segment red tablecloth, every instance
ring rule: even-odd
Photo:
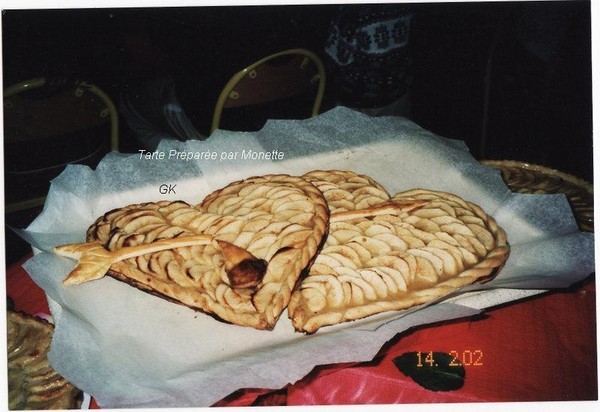
[[[365,404],[523,401],[569,401],[598,399],[595,284],[595,276],[590,276],[587,280],[567,290],[556,291],[487,311],[485,315],[410,330],[397,336],[381,349],[373,361],[359,364],[329,365],[319,367],[302,380],[278,391],[262,389],[243,389],[218,402],[217,406],[268,405],[286,405]],[[392,360],[404,352],[451,352],[464,361],[466,373],[464,386],[458,390],[446,392],[435,392],[424,389],[396,369]],[[19,263],[7,268],[7,293],[14,301],[17,309],[33,314],[49,312],[43,291],[30,278]]]

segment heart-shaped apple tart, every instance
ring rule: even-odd
[[[108,212],[97,220],[87,231],[87,243],[60,246],[54,249],[58,254],[79,260],[78,264],[65,280],[64,284],[74,284],[102,277],[108,271],[109,275],[144,290],[208,313],[230,323],[262,329],[272,329],[287,304],[302,273],[315,257],[328,230],[328,208],[322,193],[305,179],[286,175],[267,175],[235,182],[207,196],[201,204],[195,207],[181,201],[147,203],[131,205]]]
[[[266,175],[235,182],[207,196],[200,205],[193,206],[181,201],[134,204],[108,212],[87,229],[87,243],[66,245],[55,248],[57,253],[80,261],[63,283],[75,284],[103,277],[106,273],[141,289],[207,313],[230,323],[262,329],[272,329],[286,306],[295,330],[313,334],[321,327],[361,318],[386,311],[405,309],[436,300],[465,285],[491,279],[504,264],[509,254],[509,247],[504,230],[478,206],[453,194],[421,189],[406,191],[391,197],[382,186],[369,177],[348,171],[317,170],[300,177],[285,175]]]

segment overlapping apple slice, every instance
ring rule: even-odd
[[[324,195],[331,213],[343,212],[364,209],[386,202],[390,200],[390,195],[383,186],[368,176],[349,171],[337,170],[314,170],[303,175],[303,178],[307,180],[317,187]]]
[[[508,258],[509,248],[505,233],[481,208],[452,194],[420,189],[400,193],[388,200],[375,201],[365,207],[352,207],[353,196],[345,197],[348,211],[331,214],[329,233],[326,242],[311,268],[309,274],[294,293],[287,309],[296,330],[313,333],[321,327],[361,318],[386,311],[404,309],[431,301],[460,287],[493,276]],[[329,177],[324,171],[320,178],[332,185],[324,194],[329,203],[337,202],[340,192],[335,186],[345,186],[348,182],[338,180],[340,172],[333,172]],[[361,189],[361,193],[380,191],[376,185],[368,190]],[[319,187],[328,187],[326,183],[312,182]]]
[[[56,253],[79,260],[79,264],[64,282],[72,283],[99,278],[107,268],[109,275],[141,289],[203,311],[230,323],[262,329],[271,329],[289,302],[290,296],[303,270],[307,268],[317,253],[328,228],[328,209],[322,193],[313,185],[304,179],[285,175],[267,175],[235,182],[211,194],[199,205],[194,207],[184,202],[161,202],[130,205],[107,213],[96,221],[88,230],[86,244],[60,246],[56,248]]]

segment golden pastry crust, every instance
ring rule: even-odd
[[[330,231],[324,247],[312,266],[309,274],[294,293],[288,307],[288,313],[296,330],[313,333],[321,327],[361,318],[386,311],[405,309],[434,300],[462,286],[492,277],[506,261],[509,251],[505,232],[478,206],[455,195],[436,191],[416,189],[397,194],[390,201],[402,203],[420,201],[420,205],[397,214],[383,214],[336,221],[336,214],[331,214]]]
[[[7,311],[7,344],[8,356],[7,360],[8,372],[8,406],[10,410],[34,409],[38,410],[51,409],[73,409],[80,407],[82,394],[80,390],[74,386],[56,372],[49,363],[47,355],[54,330],[53,325],[45,321],[20,312]]]
[[[322,194],[317,188],[302,178],[283,175],[267,175],[233,183],[211,194],[199,205],[194,207],[184,202],[162,202],[138,204],[111,211],[97,220],[87,231],[87,241],[103,244],[109,251],[175,238],[182,239],[196,235],[208,235],[215,240],[205,244],[169,249],[130,258],[111,264],[108,274],[141,289],[208,313],[230,323],[262,329],[271,329],[288,303],[293,290],[303,270],[309,265],[316,254],[328,229],[328,209]],[[224,253],[229,257],[239,256],[236,265],[244,261],[242,272],[232,275],[224,258]],[[224,242],[239,250],[223,249]]]

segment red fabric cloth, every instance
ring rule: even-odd
[[[418,328],[400,334],[387,344],[371,362],[356,364],[325,365],[317,368],[302,380],[278,391],[263,389],[241,389],[217,403],[216,406],[275,405],[322,405],[468,402],[598,400],[595,283],[592,275],[586,282],[568,290],[557,291],[488,311],[482,316]],[[397,370],[392,360],[406,352],[455,352],[465,363],[466,374],[464,386],[459,390],[447,392],[435,392],[424,389]],[[33,314],[49,312],[44,293],[31,279],[21,267],[24,260],[6,269],[7,294],[13,298],[17,310]],[[92,401],[92,409],[98,406]]]
[[[597,400],[596,312],[594,283],[592,278],[586,284],[575,291],[552,292],[546,295],[492,310],[479,319],[461,320],[420,328],[402,334],[389,343],[372,362],[345,368],[324,369],[288,388],[287,405],[339,404],[375,404],[452,402],[545,401]],[[447,392],[434,392],[423,388],[397,370],[392,361],[395,357],[411,351],[454,353],[465,359],[465,384],[460,390]]]
[[[28,255],[16,263],[7,268],[6,277],[6,293],[11,298],[15,304],[15,310],[22,311],[34,315],[41,313],[50,314],[44,291],[29,277],[26,271],[22,268],[22,264],[28,260],[32,255]]]

